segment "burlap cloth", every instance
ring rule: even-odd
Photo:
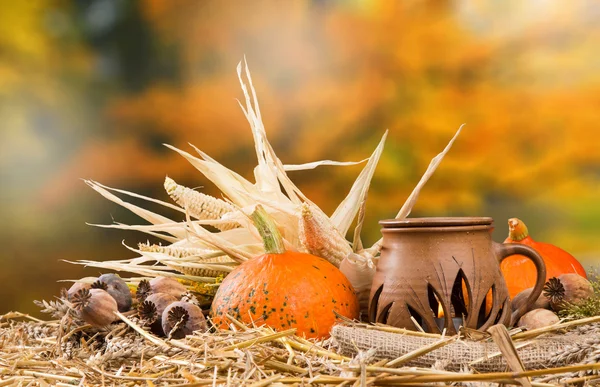
[[[517,350],[525,368],[529,370],[561,366],[600,359],[600,325],[595,324],[579,328],[569,333],[549,335],[526,341],[516,342]],[[340,353],[349,356],[354,356],[360,351],[375,350],[374,360],[395,359],[401,356],[439,341],[435,338],[425,338],[337,324],[331,332]],[[461,339],[414,359],[403,365],[425,367],[440,366],[449,371],[456,371],[471,369],[483,372],[501,372],[506,370],[507,365],[497,346],[492,342]]]

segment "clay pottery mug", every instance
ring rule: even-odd
[[[513,325],[526,312],[530,310],[542,291],[546,276],[546,270],[543,259],[533,248],[519,244],[502,244],[492,241],[493,219],[488,217],[434,217],[385,220],[381,221],[383,238],[382,250],[371,290],[369,306],[369,321],[410,329],[418,329],[417,325],[429,332],[439,332],[445,327],[450,334],[455,333],[460,325],[473,329],[484,330],[495,324]],[[534,263],[537,271],[537,281],[526,303],[512,313],[508,290],[500,269],[500,261],[513,254],[525,255]]]

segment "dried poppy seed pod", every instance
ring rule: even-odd
[[[138,285],[136,291],[136,299],[137,299],[139,303],[143,303],[146,299],[148,296],[152,294],[152,290],[148,280],[141,280]]]
[[[149,284],[152,290],[152,293],[160,293],[171,294],[179,300],[185,294],[187,290],[184,285],[172,278],[168,277],[159,276],[154,278],[149,281]]]
[[[97,281],[92,284],[92,288],[97,288],[106,290],[116,301],[120,312],[125,312],[130,310],[132,303],[131,293],[128,286],[122,278],[115,274],[109,273],[111,274],[105,274],[100,276]]]
[[[138,311],[139,317],[143,320],[146,325],[150,326],[152,332],[158,335],[164,335],[162,328],[162,316],[165,309],[172,303],[178,301],[175,297],[169,294],[162,293],[150,294],[143,302],[138,305]]]
[[[69,301],[73,301],[73,298],[76,293],[81,290],[86,289],[90,289],[91,285],[89,283],[77,282],[76,282],[68,289],[67,294],[67,298]]]
[[[115,312],[117,311],[118,307],[116,301],[109,293],[102,289],[82,289],[73,295],[73,303],[75,308],[78,312],[80,318],[89,324],[95,326],[106,326],[116,320]]]
[[[577,305],[594,295],[593,285],[585,278],[575,273],[561,274],[558,278],[554,277],[548,280],[544,287],[544,294],[549,300],[553,310],[559,312],[571,305]]]
[[[186,302],[179,301],[171,304],[164,310],[162,317],[162,327],[165,335],[171,338],[178,339],[184,338],[187,335],[191,334],[195,331],[207,331],[207,323],[201,309],[197,306]]]

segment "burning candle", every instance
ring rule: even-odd
[[[444,313],[443,308],[441,303],[438,303],[438,310],[437,317],[434,318],[436,324],[440,331],[444,331],[443,330],[446,326],[446,319]],[[461,325],[462,325],[463,319],[459,317],[452,317],[453,326],[454,326],[456,332],[458,332]]]

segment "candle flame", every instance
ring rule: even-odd
[[[444,313],[443,308],[441,303],[438,303],[438,318],[440,318],[444,317]]]
[[[463,277],[462,282],[462,288],[463,296],[465,304],[465,307],[468,311],[469,309],[469,301],[470,303],[467,286],[465,281]]]

